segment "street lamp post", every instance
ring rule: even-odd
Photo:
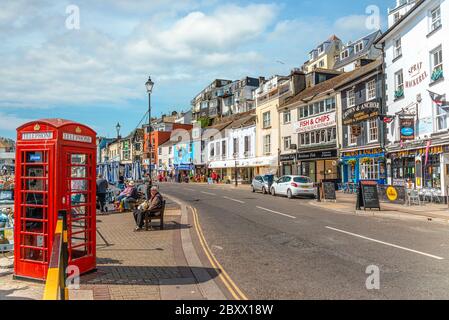
[[[121,138],[120,137],[120,131],[121,127],[120,123],[117,123],[116,127],[117,135],[117,139]]]
[[[152,146],[151,135],[152,131],[151,124],[151,94],[154,86],[154,82],[150,79],[152,78],[150,76],[149,78],[145,85],[147,90],[148,96],[148,115],[149,119],[148,126],[148,135],[149,161],[149,179],[150,177],[149,184],[150,189],[152,186]]]

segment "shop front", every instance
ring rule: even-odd
[[[323,181],[323,180],[330,181],[340,182],[340,175],[338,169],[338,165],[337,150],[326,150],[322,151],[303,153],[297,153],[298,167],[298,174],[304,176],[310,177],[314,183],[319,183]]]
[[[295,175],[297,172],[297,165],[296,167],[297,159],[297,155],[295,154],[285,154],[280,156],[281,170],[281,175]]]
[[[449,153],[449,146],[438,146],[432,147],[428,147],[411,150],[405,150],[388,154],[388,166],[389,176],[392,184],[396,186],[405,186],[409,188],[424,189],[432,189],[441,190],[444,194],[445,188],[443,183],[444,175],[448,174],[448,170],[445,154]]]
[[[387,177],[386,172],[386,163],[385,154],[381,148],[371,148],[373,149],[359,150],[348,152],[344,152],[341,154],[342,176],[342,183],[357,183],[362,180],[375,180],[378,184],[385,185]]]
[[[237,171],[237,182],[241,184],[250,184],[254,176],[255,166],[255,159],[243,159],[241,160],[213,161],[208,165],[210,175],[214,171],[219,175],[223,182],[228,183],[234,183],[236,174]]]

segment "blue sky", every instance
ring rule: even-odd
[[[238,79],[248,76],[270,76],[276,74],[288,74],[291,69],[299,66],[305,61],[310,50],[334,33],[345,42],[352,41],[371,32],[366,26],[367,6],[377,6],[381,15],[381,28],[385,31],[387,7],[394,7],[394,0],[237,1],[199,0],[106,0],[100,1],[78,0],[5,0],[0,13],[0,135],[15,138],[15,128],[26,121],[42,118],[66,118],[90,125],[101,135],[114,136],[117,121],[123,126],[122,134],[126,134],[135,128],[147,109],[147,99],[144,84],[150,74],[155,82],[152,102],[154,115],[190,109],[190,100],[215,78]],[[79,8],[80,29],[71,30],[66,27],[67,6],[73,4]]]

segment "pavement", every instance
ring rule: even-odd
[[[447,204],[423,203],[421,206],[415,205],[410,206],[401,204],[385,203],[381,203],[381,211],[375,210],[356,210],[356,195],[350,194],[346,194],[342,192],[337,192],[337,201],[326,201],[324,200],[320,202],[314,201],[308,202],[312,205],[323,209],[332,210],[338,212],[352,214],[358,214],[362,215],[367,214],[377,216],[384,216],[389,217],[430,220],[448,224],[449,222],[449,209]]]
[[[202,263],[198,258],[192,244],[191,229],[186,209],[167,197],[167,205],[165,215],[165,230],[160,230],[156,227],[151,231],[133,232],[135,225],[132,213],[119,214],[115,213],[97,216],[97,268],[96,272],[82,276],[79,289],[70,290],[69,296],[71,300],[203,300],[207,299],[222,300],[227,299],[213,279],[219,275],[220,270],[203,267]],[[42,299],[44,287],[42,283],[27,282],[12,279],[13,267],[13,257],[0,257],[0,300],[11,299]]]
[[[397,211],[387,212],[382,216],[374,213],[344,212],[344,208],[338,208],[339,203],[321,203],[328,208],[317,207],[310,199],[290,199],[251,192],[249,186],[190,184],[162,184],[161,189],[164,193],[177,198],[196,209],[205,239],[223,270],[249,299],[348,299],[352,300],[367,299],[449,299],[449,229],[447,223],[426,219]],[[379,287],[369,286],[371,271],[379,282]]]

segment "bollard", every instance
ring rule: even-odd
[[[318,183],[317,186],[317,202],[321,202],[321,192],[320,183]]]

